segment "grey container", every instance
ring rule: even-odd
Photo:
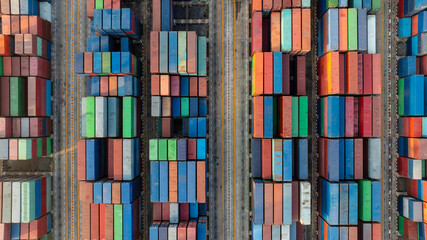
[[[160,117],[161,115],[161,97],[159,96],[152,96],[151,99],[151,116],[154,117]]]
[[[368,177],[372,179],[380,180],[381,178],[381,139],[377,138],[372,138],[368,139]]]
[[[105,97],[96,97],[95,100],[95,137],[100,138],[107,137],[107,129],[108,131],[107,124],[107,111],[108,113],[107,106],[107,98]]]
[[[0,139],[0,160],[7,160],[9,157],[9,139]]]
[[[29,118],[21,118],[21,136],[22,138],[26,138],[30,137],[29,124]]]
[[[179,223],[179,204],[177,203],[170,203],[170,223]]]

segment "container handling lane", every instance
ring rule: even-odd
[[[82,51],[84,47],[88,26],[86,15],[86,0],[52,1],[52,27],[56,31],[52,31],[54,42],[52,54],[52,78],[54,85],[54,106],[53,110],[54,118],[54,171],[53,188],[55,201],[53,214],[56,221],[54,221],[54,239],[79,239],[80,228],[79,217],[78,185],[76,168],[77,164],[76,157],[76,147],[79,136],[79,97],[81,90],[85,88],[79,84],[81,79],[74,72],[74,53]]]

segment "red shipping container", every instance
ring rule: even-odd
[[[363,94],[372,94],[372,55],[368,54],[363,54]]]
[[[9,240],[10,238],[10,232],[11,224],[9,223],[1,223],[0,226],[0,238],[5,240]]]
[[[354,139],[354,178],[357,179],[363,179],[363,166],[364,162],[363,160],[364,156],[363,154],[364,152],[363,139],[358,138],[360,139]]]
[[[301,37],[302,39],[301,30],[302,26],[301,25],[301,9],[295,8],[293,9],[292,10],[292,48],[291,55],[299,53],[301,50]]]
[[[291,1],[292,0],[283,0],[282,5],[283,8],[290,8],[292,6]]]
[[[196,77],[190,77],[189,80],[189,96],[192,97],[197,97],[198,95],[198,78]]]
[[[346,93],[349,94],[358,94],[358,56],[357,52],[347,52],[346,55],[346,74],[347,72],[346,81],[347,79],[346,86],[347,86]]]
[[[152,16],[152,20],[153,24],[152,27],[152,31],[161,31],[161,14],[162,16],[161,9],[161,1],[152,1],[153,5],[152,11],[153,9]]]
[[[162,116],[165,117],[171,117],[171,97],[162,97],[162,102],[161,100],[162,105],[161,108],[162,112]],[[169,125],[163,126],[162,124],[162,126],[164,130],[167,126],[169,131]]]
[[[170,96],[170,76],[168,75],[160,75],[160,95],[163,96]]]
[[[110,76],[109,79],[109,96],[118,96],[118,80],[117,76]]]
[[[21,221],[20,226],[20,238],[23,239],[29,239],[29,223],[22,223]]]
[[[9,116],[10,112],[10,94],[9,96],[10,90],[10,82],[8,77],[1,77],[0,80],[0,107],[1,113],[0,111],[1,116]]]
[[[123,144],[122,139],[114,139],[114,163],[114,180],[122,180],[123,178],[123,163],[122,159],[123,153]]]
[[[2,34],[9,35],[11,34],[11,16],[9,15],[3,15],[1,16],[2,20]]]
[[[84,73],[87,74],[92,74],[93,72],[93,53],[89,52],[85,52],[84,55]]]
[[[195,160],[197,156],[197,140],[195,139],[188,139],[187,142],[187,159],[191,160]]]
[[[10,0],[1,0],[0,3],[1,14],[10,14]]]
[[[262,227],[262,232],[263,230],[262,234],[263,240],[271,240],[272,234],[271,225],[269,225],[263,224]]]
[[[170,161],[169,164],[169,202],[173,202],[174,203],[178,202],[178,169],[177,162],[175,161]]]
[[[279,136],[282,138],[288,138],[292,137],[292,110],[291,112],[292,104],[292,97],[290,96],[282,96],[278,98],[278,107],[277,111],[278,117],[278,128]],[[262,115],[261,118],[262,120]]]
[[[167,138],[173,137],[172,136],[173,128],[172,119],[170,118],[161,118],[162,124],[162,137]],[[169,106],[170,108],[170,104],[169,102]],[[170,116],[170,113],[169,114]]]
[[[298,222],[299,220],[299,182],[295,181],[292,181],[292,221],[294,222]]]
[[[263,91],[264,82],[263,78],[264,64],[264,53],[260,52],[258,52],[253,55],[252,64],[252,95],[259,95],[263,94],[264,90]]]
[[[162,219],[162,203],[160,202],[154,202],[153,205],[153,221],[161,221]]]
[[[200,203],[205,203],[206,201],[206,170],[205,161],[197,161],[197,202]]]
[[[171,81],[170,79],[171,83],[171,96],[180,96],[180,80],[179,76],[171,76]]]
[[[168,202],[164,203],[162,203],[162,220],[164,220],[168,221],[170,218],[170,203]]]
[[[311,10],[309,9],[302,9],[301,22],[302,28],[301,35],[302,40],[301,41],[301,50],[300,54],[305,54],[311,50]]]
[[[12,76],[12,58],[10,57],[3,57],[3,75],[6,76]]]
[[[21,76],[20,70],[21,68],[20,64],[21,60],[20,62],[20,57],[12,57],[12,76]]]
[[[99,239],[105,239],[105,220],[106,222],[105,215],[105,210],[106,204],[99,204],[99,235]]]
[[[426,75],[427,75],[427,55],[423,56],[422,56],[416,59],[419,60],[419,67],[417,69],[417,74]]]
[[[188,221],[189,219],[189,203],[179,203],[179,216],[180,214],[179,219],[182,221]]]
[[[404,219],[404,237],[408,239],[418,239],[418,233],[417,222],[414,222],[406,218],[402,218]]]
[[[109,80],[107,76],[101,76],[100,79],[100,96],[108,96],[109,92]]]
[[[188,31],[187,34],[187,73],[190,75],[197,75],[197,53],[198,55],[197,48],[198,39],[197,41],[197,35],[195,31]],[[191,84],[190,87],[191,89]]]
[[[280,11],[282,8],[282,0],[273,0],[273,8],[272,6],[273,11]]]
[[[111,204],[105,204],[105,211],[104,209],[105,215],[105,225],[104,223],[105,232],[104,230],[105,235],[105,239],[113,239],[114,237],[114,206]]]
[[[354,97],[350,96],[346,96],[348,97],[345,97],[345,137],[354,137]]]
[[[344,52],[348,50],[348,9],[346,8],[342,8],[344,9],[339,9],[339,50],[340,52]]]
[[[382,89],[381,86],[382,77],[381,66],[381,55],[379,54],[372,54],[372,94],[381,94]]]
[[[81,211],[82,217],[82,239],[91,239],[91,204],[87,203],[82,203]]]
[[[359,136],[359,97],[355,97],[354,100],[354,129],[355,133],[354,134],[355,136]]]
[[[379,96],[373,96],[372,99],[372,136],[375,137],[381,137],[382,125],[381,123],[382,117],[381,97]]]
[[[30,118],[29,120],[30,128],[29,126],[30,132],[30,137],[43,137],[43,119],[41,118]]]
[[[87,0],[87,17],[92,19],[94,15],[95,1],[96,0]]]
[[[270,19],[270,25],[271,23],[270,30],[270,40],[271,52],[280,52],[281,50],[281,13],[279,12],[271,12]]]
[[[274,183],[269,182],[265,182],[264,185],[264,224],[267,225],[271,225],[275,222],[273,222],[274,210],[273,208],[274,204],[273,197],[274,199],[273,184]]]
[[[44,85],[41,83],[46,81],[46,80],[36,77],[28,77],[28,95],[27,99],[28,111],[28,116],[38,116],[42,115],[42,93],[42,86]]]
[[[30,72],[28,71],[30,71],[29,62],[29,57],[22,57],[20,58],[21,60],[21,76],[29,76]]]
[[[292,7],[301,7],[301,0],[292,0]]]
[[[11,138],[12,136],[12,129],[11,131],[12,126],[12,122],[11,118],[0,118],[0,138]]]
[[[207,78],[205,77],[199,77],[198,80],[198,96],[201,97],[207,97]]]
[[[348,240],[358,240],[358,227],[356,226],[350,226],[348,227],[349,233]]]
[[[262,139],[262,178],[265,179],[272,179],[272,165],[271,167],[272,161],[271,159],[272,155],[272,146],[271,139]]]
[[[33,56],[37,56],[37,38],[35,35],[29,34],[24,34],[24,54],[26,55]]]
[[[186,221],[181,221],[178,226],[177,239],[180,240],[187,240],[187,228],[188,222]]]
[[[196,239],[197,226],[197,222],[195,221],[190,221],[187,227],[187,240],[196,240],[197,238]]]
[[[85,181],[80,181],[80,186],[79,184],[80,192],[80,201],[82,201],[84,203],[93,203],[93,182]]]
[[[16,35],[15,36],[15,54],[20,55],[24,55],[24,35],[22,34],[18,34]],[[10,48],[8,44],[6,44],[5,40],[6,39],[1,37],[6,35],[0,35],[0,54],[4,53],[6,51],[2,48],[6,46],[7,46],[9,53],[8,55],[10,55]],[[6,40],[9,41],[9,40],[10,39]]]
[[[11,21],[11,33],[12,35],[19,34],[20,32],[20,16],[12,16],[10,17]]]
[[[9,160],[18,160],[18,140],[16,139],[9,139]]]
[[[296,76],[297,84],[297,95],[304,96],[306,95],[306,60],[305,56],[297,56],[296,58],[297,72]]]
[[[121,202],[121,182],[113,182],[112,185],[112,203],[115,204],[120,204]]]
[[[264,52],[263,55],[264,60],[263,75],[264,73],[263,78],[264,83],[263,86],[264,90],[264,94],[272,94],[273,92],[273,53],[271,52]]]
[[[12,137],[17,138],[21,137],[21,119],[19,118],[13,118],[12,121]]]
[[[50,61],[47,60],[39,57],[30,57],[30,75],[44,78],[49,79],[50,77]]]
[[[11,40],[9,36],[8,35],[0,34],[0,55],[3,56],[10,56],[11,52],[10,51],[10,42]],[[15,49],[20,47],[19,42],[17,47],[16,45],[17,45],[15,41]],[[19,40],[19,36],[15,36],[15,40],[18,37]],[[12,40],[13,42],[13,39]]]
[[[272,8],[273,0],[263,0],[262,3],[263,11],[268,12],[272,10]]]
[[[114,9],[121,8],[121,0],[112,0],[112,8]]]
[[[274,225],[281,225],[282,223],[282,207],[283,203],[282,198],[282,194],[283,188],[282,183],[275,183],[273,184],[274,192],[274,221],[273,219]]]
[[[150,33],[150,72],[153,73],[159,73],[159,32],[153,31],[151,32]]]
[[[254,126],[253,133],[253,137],[258,138],[262,138],[264,134],[263,133],[263,104],[263,97],[257,96],[258,97],[253,97],[253,128]],[[280,130],[280,126],[279,124],[279,128]]]
[[[362,54],[358,54],[358,63],[357,67],[358,73],[357,78],[358,92],[359,94],[363,94],[364,92],[364,73],[363,59],[363,55]]]
[[[91,235],[91,239],[99,239],[99,204],[91,203],[90,205],[91,211],[90,209],[91,215],[91,219],[90,224],[91,232],[90,237]]]
[[[107,157],[107,166],[108,174],[107,174],[109,179],[114,179],[114,139],[108,138],[110,139],[107,139],[108,150]]]
[[[372,97],[368,96],[364,96],[359,98],[360,103],[359,106],[359,136],[364,137],[371,137],[372,135]]]
[[[251,56],[256,52],[262,52],[263,48],[263,27],[262,12],[255,12],[252,17],[251,22]],[[256,0],[252,1],[252,5],[254,8],[255,1]]]
[[[112,0],[104,0],[104,9],[111,9],[112,7]]]
[[[154,96],[160,95],[160,76],[158,75],[151,75],[151,95]]]
[[[282,86],[283,94],[286,95],[290,94],[290,58],[289,54],[282,54]]]

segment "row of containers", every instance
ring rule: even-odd
[[[377,31],[377,13],[381,6],[381,1],[331,1],[321,0],[318,5],[317,28],[318,41],[317,46],[317,93],[318,97],[317,104],[317,150],[318,154],[317,161],[318,183],[317,194],[318,209],[317,226],[318,239],[381,239],[382,235],[382,203],[381,199],[382,187],[381,181],[382,157],[381,151],[382,105],[382,72],[381,55],[377,53],[382,50],[376,47]]]
[[[251,34],[251,74],[252,78],[251,87],[251,111],[252,115],[251,130],[251,214],[251,234],[253,240],[270,239],[303,239],[305,229],[312,223],[310,170],[309,169],[309,151],[311,144],[308,139],[311,134],[308,117],[309,101],[307,93],[311,73],[306,66],[310,58],[311,44],[311,1],[280,1],[252,0]]]
[[[405,0],[400,0],[398,7],[398,32],[399,42],[406,50],[398,58],[397,64],[398,68],[397,74],[398,98],[398,156],[397,163],[398,175],[403,183],[403,187],[397,198],[398,234],[408,239],[426,239],[427,235],[426,227],[427,217],[425,210],[427,206],[426,189],[426,174],[424,165],[427,158],[427,134],[426,130],[427,104],[427,96],[424,90],[427,86],[427,46],[427,4],[425,1]]]
[[[81,105],[81,138],[77,145],[77,177],[79,181],[80,217],[82,239],[140,239],[142,233],[141,212],[142,200],[141,196],[142,188],[141,170],[142,166],[141,151],[143,143],[140,139],[141,129],[139,118],[141,114],[141,66],[134,41],[141,38],[141,24],[130,8],[122,8],[121,1],[93,0],[87,2],[87,14],[90,19],[90,35],[87,39],[87,45],[86,52],[75,53],[75,72],[84,78],[86,94],[80,99]]]
[[[149,232],[149,240],[178,239],[207,239],[207,200],[208,117],[207,98],[208,94],[207,83],[207,37],[198,35],[197,31],[173,31],[173,0],[152,0],[152,29],[150,33],[151,115],[155,120],[156,138],[149,139],[150,191],[150,198],[153,208],[153,217]]]
[[[52,94],[51,69],[51,1],[33,0],[22,1],[0,0],[1,23],[0,46],[0,160],[30,160],[34,161],[39,158],[51,156],[52,146],[51,98]],[[51,210],[52,202],[52,178],[47,175],[27,175],[6,175],[0,176],[0,239],[51,239],[52,219]]]

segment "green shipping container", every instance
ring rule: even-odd
[[[399,233],[403,236],[405,232],[404,229],[404,217],[400,215],[398,217],[398,229]]]
[[[293,97],[291,98],[291,102],[292,126],[292,137],[298,137],[299,127],[299,116],[298,112],[299,104],[298,97]]]
[[[35,219],[35,180],[33,179],[26,179],[28,180],[22,182],[21,185],[21,222],[25,223],[29,223],[31,221]]]
[[[122,240],[123,238],[123,211],[122,206],[124,205],[114,205],[114,240]]]
[[[284,52],[290,52],[292,49],[292,10],[290,9],[283,9],[281,13],[281,51]]]
[[[51,137],[47,137],[46,142],[47,146],[46,147],[46,155],[51,155],[52,151],[52,141]]]
[[[158,150],[159,154],[158,156],[158,160],[168,160],[168,156],[167,152],[168,146],[167,139],[159,139],[158,142]]]
[[[181,31],[179,31],[178,34],[178,73],[181,75],[187,75],[187,32]]]
[[[381,7],[381,1],[379,0],[372,0],[371,11],[370,9],[369,13],[375,13],[379,11]]]
[[[37,55],[41,57],[43,56],[43,51],[42,42],[42,38],[38,37],[37,38]]]
[[[189,115],[189,99],[188,97],[184,97],[182,98],[181,99],[181,117],[188,117]]]
[[[18,77],[10,77],[10,115],[13,116],[23,116],[26,114],[25,103],[25,93],[26,93],[25,89],[26,81],[24,78]]]
[[[202,36],[199,36],[198,39],[198,75],[201,76],[206,76],[207,74],[207,63],[206,65],[207,59],[207,42],[206,37]]]
[[[349,0],[349,7],[354,8],[362,8],[362,0]]]
[[[43,139],[41,138],[37,138],[37,157],[42,157],[43,151]]]
[[[168,139],[168,160],[177,160],[177,140],[175,139]]]
[[[150,139],[149,142],[149,160],[159,160],[158,157],[158,140],[156,139]]]
[[[299,137],[307,137],[308,135],[308,97],[306,96],[304,96],[299,98]]]
[[[326,7],[329,8],[337,8],[338,6],[338,2],[340,1],[336,0],[327,0],[327,4]]]
[[[135,137],[134,135],[134,131],[135,111],[134,106],[135,101],[136,101],[134,97],[123,97],[123,137],[126,138],[130,138]]]
[[[87,97],[86,100],[86,134],[87,138],[91,138],[95,137],[95,97]]]
[[[403,114],[404,116],[404,79],[402,78],[398,80],[398,114],[402,116]]]
[[[27,160],[32,158],[32,140],[30,139],[19,139],[18,142],[18,160]]]
[[[95,9],[103,9],[104,7],[104,1],[102,0],[95,0]]]
[[[364,180],[359,180],[359,191],[358,195],[359,199],[359,219],[363,221],[371,221],[371,213],[372,189],[371,182],[370,180],[362,179]]]
[[[358,28],[357,9],[353,8],[349,9],[348,10],[348,50],[357,50],[358,46],[358,41],[357,43],[358,35]]]
[[[102,70],[103,74],[111,74],[111,52],[102,52]]]
[[[0,76],[1,76],[5,75],[3,73],[3,58],[4,57],[0,56]]]

